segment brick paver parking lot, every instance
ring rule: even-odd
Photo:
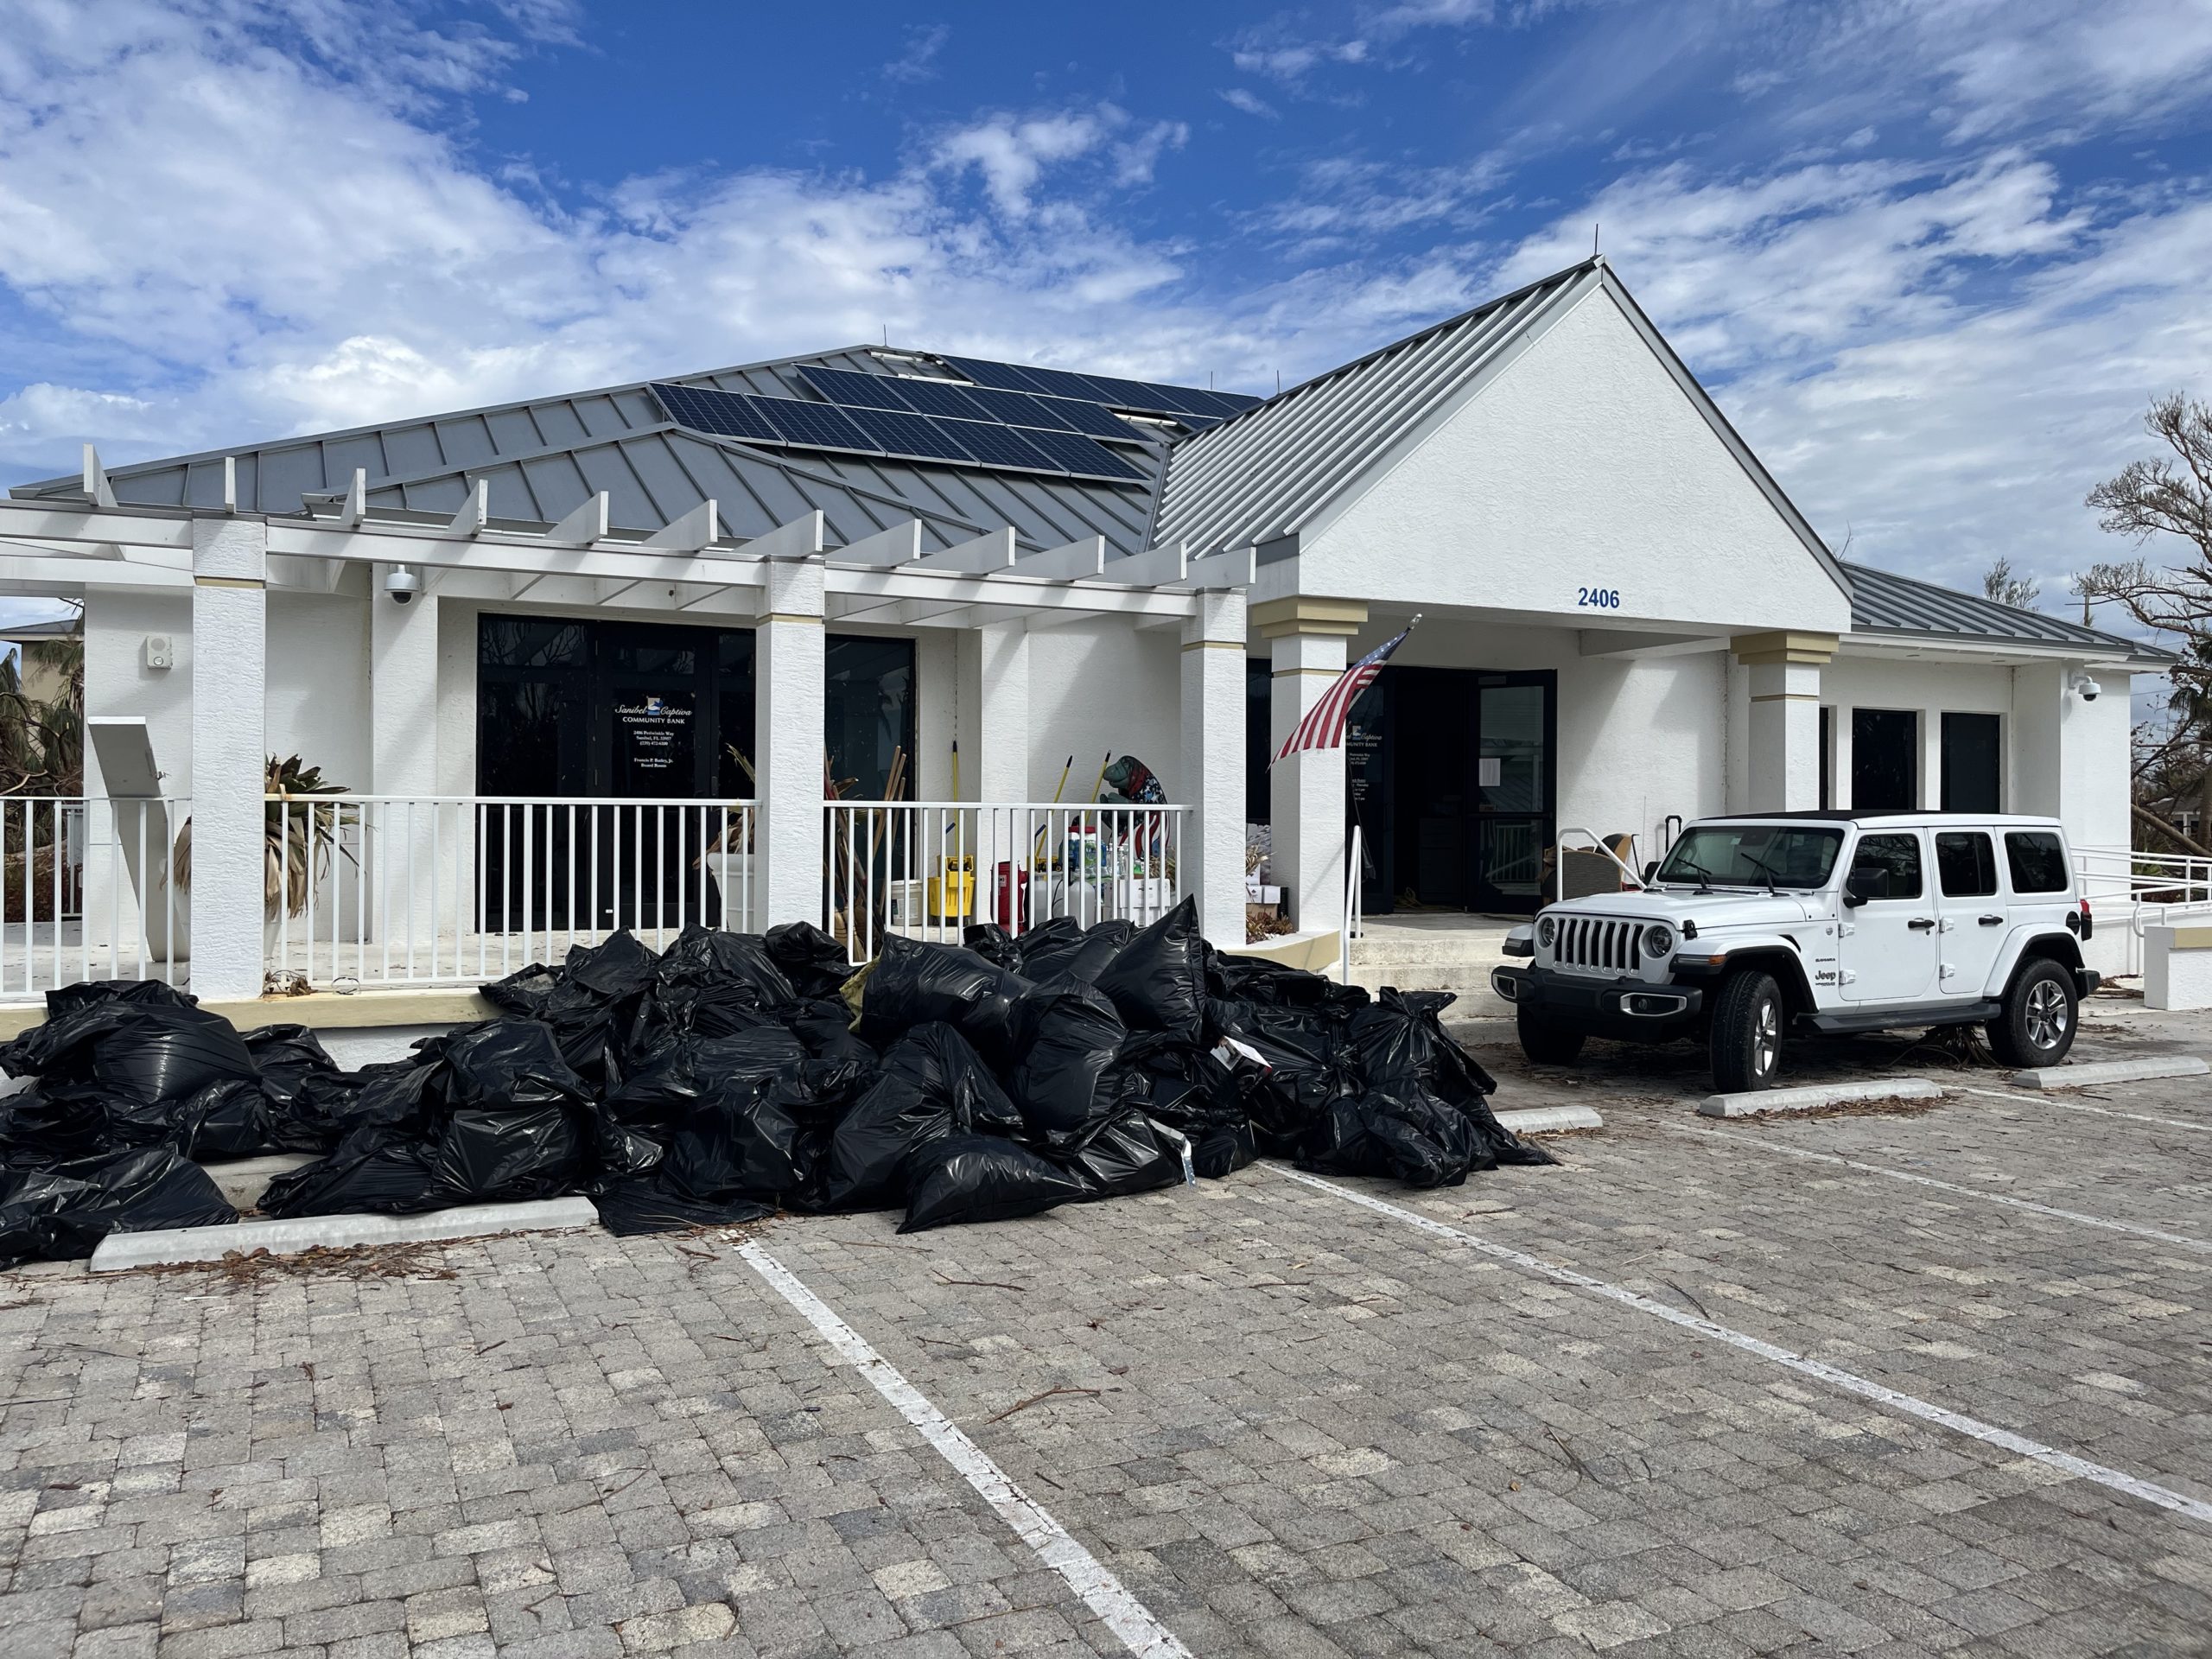
[[[1128,1653],[1129,1642],[738,1249],[751,1237],[985,1454],[1184,1649],[1195,1655],[1974,1653],[2040,1656],[2212,1653],[2212,1524],[1810,1377],[1737,1346],[1260,1166],[1226,1180],[1004,1224],[896,1237],[889,1216],[792,1218],[739,1233],[628,1240],[573,1232],[435,1247],[370,1263],[88,1277],[77,1267],[0,1276],[0,1656],[867,1654]],[[1503,1059],[1509,1104],[1573,1092],[1607,1112],[1604,1133],[1555,1141],[1560,1168],[1497,1173],[1433,1193],[1344,1181],[1414,1214],[2203,1503],[2212,1503],[2212,1252],[2148,1236],[2212,1243],[2212,1094],[2201,1082],[2097,1090],[2113,1117],[2006,1093],[1992,1073],[1926,1112],[1718,1126],[1688,1113],[1682,1077],[1661,1067],[1537,1075]],[[1986,1201],[1984,1193],[2133,1224],[2125,1233]],[[1884,1168],[1941,1178],[1944,1189],[1885,1179]]]

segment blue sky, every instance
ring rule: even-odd
[[[1595,224],[1615,266],[1817,526],[1852,556],[1967,586],[2000,554],[2042,579],[2054,608],[2068,572],[2126,550],[2098,533],[2082,493],[2145,447],[2137,420],[2151,394],[2179,386],[2212,396],[2211,0],[1423,0],[1312,6],[827,6],[296,0],[0,0],[0,467],[10,481],[68,470],[86,436],[118,461],[874,338],[1268,391],[1586,254]]]

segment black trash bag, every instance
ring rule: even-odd
[[[1494,1078],[1442,1029],[1440,1015],[1456,998],[1449,992],[1402,993],[1385,988],[1377,1001],[1355,1014],[1346,1027],[1346,1042],[1352,1065],[1365,1086],[1406,1098],[1419,1091],[1459,1109],[1471,1120],[1478,1146],[1490,1161],[1478,1163],[1478,1169],[1494,1164],[1545,1166],[1557,1162],[1548,1152],[1516,1136],[1497,1122],[1487,1101],[1497,1088]]]
[[[1461,1185],[1471,1170],[1495,1168],[1496,1161],[1478,1142],[1471,1120],[1457,1109],[1421,1092],[1402,1096],[1371,1091],[1333,1102],[1296,1161],[1299,1167],[1318,1173],[1389,1178],[1418,1187]]]
[[[1006,928],[995,923],[970,924],[963,931],[963,945],[994,965],[1012,972],[1020,972],[1021,968],[1021,944]]]
[[[539,1021],[512,1019],[484,1022],[450,1035],[442,1046],[443,1091],[448,1111],[424,1158],[434,1184],[432,1207],[545,1198],[571,1190],[585,1170],[588,1097],[580,1079],[565,1061],[553,1028]]]
[[[259,1071],[263,1129],[268,1145],[288,1151],[323,1152],[336,1143],[337,1126],[327,1116],[326,1097],[309,1092],[310,1086],[343,1075],[312,1030],[300,1025],[272,1025],[245,1033],[242,1039]],[[302,1095],[308,1096],[303,1111]]]
[[[1195,899],[1186,897],[1152,924],[1135,934],[1095,980],[1129,1030],[1164,1032],[1196,1044],[1203,1035],[1206,988],[1202,939],[1198,923]]]
[[[1135,935],[1134,925],[1122,918],[1103,922],[1085,930],[1071,918],[1056,917],[1023,933],[1017,941],[1020,950],[1020,974],[1037,982],[1062,978],[1093,983]]]
[[[267,1105],[266,1128],[270,1143],[280,1150],[323,1154],[334,1149],[360,1108],[365,1074],[316,1070],[304,1072],[283,1099],[270,1097],[267,1077],[263,1082]]]
[[[412,1060],[375,1064],[334,1079],[311,1077],[305,1092],[328,1095],[340,1134],[323,1159],[273,1179],[256,1205],[266,1216],[282,1217],[357,1212],[408,1214],[443,1207],[449,1202],[434,1192],[429,1166],[429,1142],[445,1109],[442,1088],[448,1071],[437,1060],[448,1039],[440,1036],[418,1041]]]
[[[614,1181],[594,1193],[593,1201],[601,1226],[617,1236],[627,1236],[686,1230],[696,1227],[737,1224],[763,1219],[776,1213],[774,1205],[741,1198],[721,1200],[702,1200],[671,1192],[652,1177]]]
[[[989,1135],[956,1135],[918,1148],[907,1178],[910,1195],[906,1216],[898,1231],[904,1234],[945,1225],[1004,1219],[1034,1214],[1090,1195],[1082,1178],[1017,1141]]]
[[[1031,989],[1018,1003],[1018,1058],[1012,1074],[1010,1091],[1032,1134],[1054,1147],[1066,1147],[1081,1141],[1116,1109],[1117,1102],[1105,1076],[1128,1033],[1109,1000],[1096,988],[1064,978]]]
[[[1205,970],[1209,996],[1218,1001],[1285,1009],[1307,1010],[1341,1024],[1371,1000],[1363,988],[1341,984],[1325,976],[1289,967],[1265,958],[1217,952],[1208,947],[1205,951]]]
[[[1280,1007],[1246,1001],[1208,1001],[1209,1027],[1249,1053],[1250,1060],[1234,1068],[1260,1152],[1264,1155],[1297,1157],[1332,1102],[1357,1090],[1338,1058],[1340,1032],[1319,1007]]]
[[[661,957],[653,1006],[677,1031],[704,1035],[726,1034],[768,1022],[772,1012],[798,1000],[790,980],[776,964],[758,937],[705,929],[696,925],[687,928]]]
[[[879,1207],[896,1204],[906,1192],[904,1168],[918,1147],[950,1136],[976,1132],[1009,1136],[1022,1130],[1023,1116],[969,1044],[953,1028],[939,1021],[918,1026],[886,1052],[873,1085],[836,1125],[830,1138],[824,1202],[832,1208]]]
[[[564,1063],[591,1090],[603,1089],[619,1082],[647,993],[653,988],[659,958],[626,929],[595,946],[573,945],[559,969],[532,965],[482,988],[486,999],[507,1013],[544,1023],[555,1032]]]
[[[123,1005],[195,1007],[195,999],[161,981],[144,980],[86,982],[49,990],[45,996],[47,1020],[26,1030],[0,1047],[0,1068],[13,1077],[44,1073],[57,1055],[85,1040],[94,1027],[80,1027],[76,1017],[96,1008]]]
[[[166,1146],[128,1149],[36,1166],[0,1167],[0,1267],[24,1261],[86,1258],[111,1232],[219,1225],[236,1222],[238,1215],[207,1174]]]
[[[1030,988],[1029,982],[961,947],[919,942],[892,934],[869,969],[861,1001],[858,1035],[881,1050],[920,1025],[938,1020],[953,1026],[987,1058],[1001,1065],[1013,1055],[1015,1006]]]
[[[194,1005],[173,1000],[111,996],[85,1003],[45,1028],[56,1035],[43,1059],[43,1092],[57,1103],[70,1098],[105,1109],[115,1144],[130,1146],[170,1145],[187,1157],[236,1158],[266,1150],[259,1080],[252,1056],[227,1020]]]
[[[749,1099],[756,1085],[787,1074],[795,1076],[810,1057],[801,1039],[779,1026],[765,1026],[727,1035],[683,1039],[657,1056],[605,1096],[606,1110],[617,1120],[664,1141],[696,1116],[708,1110],[728,1092]]]
[[[838,1063],[855,1063],[871,1071],[877,1065],[877,1052],[852,1032],[850,1011],[840,998],[830,997],[790,1002],[776,1011],[777,1021],[801,1040],[810,1055],[816,1059]]]
[[[763,938],[765,951],[791,984],[796,995],[810,999],[833,995],[855,970],[843,946],[811,923],[797,921],[770,928]]]
[[[1089,1197],[1095,1198],[1131,1195],[1183,1181],[1187,1138],[1135,1109],[1125,1109],[1107,1119],[1078,1145],[1059,1155],[1058,1161],[1082,1182]]]
[[[615,932],[597,946],[572,945],[563,965],[568,983],[608,1004],[640,995],[654,984],[661,958],[626,927]]]
[[[1197,1174],[1217,1179],[1255,1160],[1258,1150],[1236,1073],[1211,1052],[1159,1032],[1132,1035],[1118,1052],[1113,1068],[1116,1099],[1180,1132],[1190,1141]]]
[[[807,1139],[785,1092],[766,1082],[733,1084],[709,1095],[700,1111],[687,1118],[670,1136],[663,1188],[700,1200],[719,1200],[743,1197],[766,1202],[804,1189],[812,1178]]]
[[[59,1095],[48,1095],[41,1083],[34,1082],[15,1094],[0,1098],[0,1165],[51,1163],[88,1157],[115,1149],[116,1141],[107,1109],[98,1097],[66,1088]]]

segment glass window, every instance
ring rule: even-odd
[[[1906,899],[1920,898],[1923,888],[1921,848],[1917,835],[1905,833],[1862,836],[1855,849],[1849,880],[1852,890],[1871,901]]]
[[[1675,844],[1656,878],[1662,883],[1817,888],[1826,884],[1842,843],[1842,831],[1838,828],[1770,823],[1717,823],[1692,826]]]
[[[2046,831],[2008,831],[2005,837],[2012,888],[2015,893],[2064,893],[2071,887],[2062,841],[2056,833]]]
[[[911,781],[915,770],[915,645],[911,639],[833,635],[825,642],[825,735],[830,773],[847,798],[882,799],[896,753],[904,748],[907,757],[906,775]]]
[[[1852,715],[1852,805],[1859,810],[1911,811],[1917,808],[1918,716],[1914,711],[1856,708]]]
[[[1999,720],[1996,715],[1948,712],[1942,715],[1941,733],[1942,742],[1941,805],[1945,811],[1993,812],[1999,810],[2000,776]]]
[[[1271,798],[1268,764],[1272,751],[1269,741],[1272,696],[1272,658],[1248,656],[1246,683],[1246,820],[1252,824],[1268,824],[1271,817]]]
[[[1940,832],[1935,838],[1940,889],[1946,897],[1976,897],[1992,895],[1999,891],[1992,836],[1983,832]]]

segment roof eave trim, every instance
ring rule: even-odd
[[[1855,626],[1839,639],[1846,650],[1854,642],[1916,645],[1944,649],[2004,652],[2040,658],[2054,658],[2127,666],[2153,672],[2170,666],[2177,659],[2174,655],[2116,639],[2094,643],[2024,639],[2010,636],[1945,632],[1911,628]]]

